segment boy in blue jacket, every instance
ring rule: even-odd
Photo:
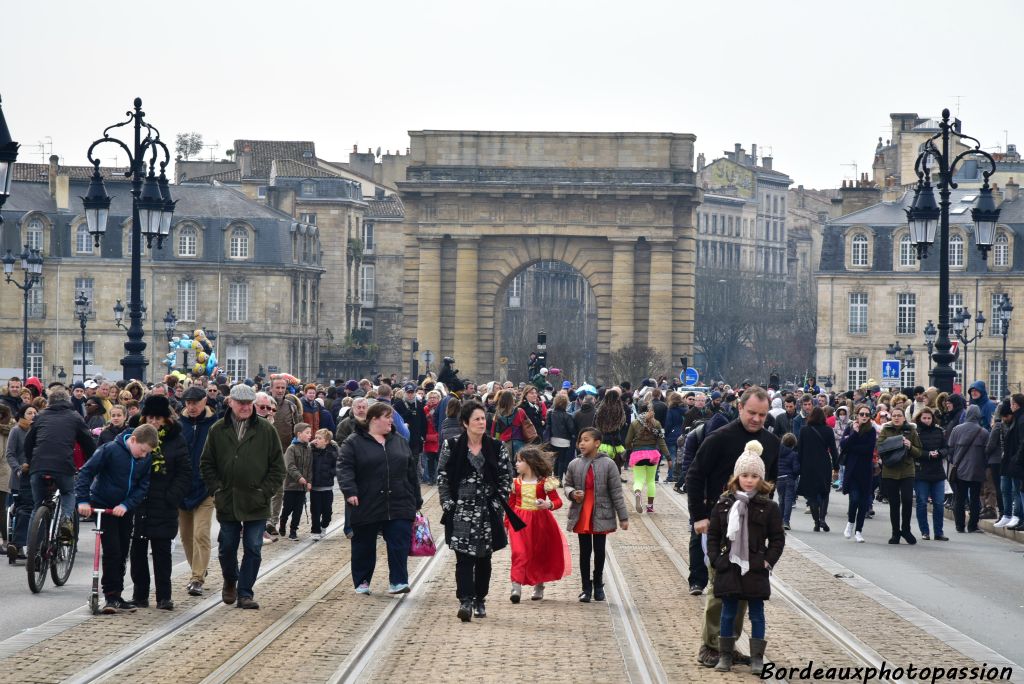
[[[121,597],[124,586],[124,577],[132,532],[133,514],[145,498],[149,487],[150,453],[158,445],[158,432],[149,424],[139,426],[130,434],[122,434],[113,441],[101,446],[79,471],[76,481],[75,493],[79,513],[84,516],[91,516],[93,507],[111,509],[110,514],[103,517],[101,542],[103,570],[101,584],[106,601],[102,613],[109,614],[135,610],[135,606]]]

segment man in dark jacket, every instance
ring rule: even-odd
[[[768,394],[758,386],[745,391],[740,400],[740,418],[716,430],[705,438],[687,472],[686,484],[690,517],[696,534],[705,534],[708,530],[711,511],[725,489],[736,462],[748,441],[755,440],[761,443],[763,450],[761,457],[765,461],[766,481],[773,482],[777,479],[780,439],[763,428],[770,406]],[[712,667],[717,664],[719,646],[718,642],[722,603],[712,596],[708,596],[705,607],[705,620],[699,657],[703,665]],[[744,610],[741,606],[736,619],[741,623]],[[714,574],[711,570],[708,581],[714,583]]]
[[[203,586],[209,563],[211,544],[210,534],[214,509],[214,501],[207,489],[199,470],[201,457],[210,429],[218,419],[208,406],[206,395],[200,387],[194,386],[185,391],[182,398],[185,404],[180,420],[182,435],[188,447],[192,469],[190,487],[181,504],[178,513],[181,542],[191,570],[191,577],[187,587],[188,593],[193,596],[202,596],[204,592]],[[272,399],[265,394],[264,402],[271,405]]]
[[[989,398],[986,385],[984,381],[978,380],[973,383],[968,390],[968,394],[970,398],[970,404],[978,406],[980,411],[980,425],[987,431],[991,430],[992,426],[992,419],[997,407],[997,402]]]
[[[30,479],[33,495],[33,507],[39,507],[46,495],[45,477],[52,477],[61,493],[60,502],[62,520],[61,532],[68,540],[74,536],[74,529],[70,518],[74,509],[74,478],[76,470],[73,456],[75,443],[79,445],[86,461],[95,451],[95,443],[83,419],[72,407],[67,392],[62,388],[55,388],[50,395],[48,407],[37,415],[26,438],[25,455],[30,467]]]
[[[258,609],[259,605],[254,599],[253,587],[259,570],[264,532],[271,512],[271,499],[284,481],[285,469],[280,441],[275,426],[255,415],[253,407],[255,391],[241,383],[231,389],[225,416],[211,427],[200,462],[200,472],[209,492],[213,492],[220,529],[219,542],[219,559],[224,579],[222,598],[228,605],[236,602],[239,608]],[[237,553],[240,540],[243,546],[243,558],[239,569]]]
[[[418,457],[422,450],[423,440],[426,432],[425,417],[423,410],[424,405],[422,401],[417,400],[415,385],[409,383],[404,388],[404,397],[394,402],[393,407],[405,423],[409,431],[409,444],[412,455]]]
[[[579,410],[573,414],[573,418],[576,430],[576,434],[579,435],[583,429],[594,427],[596,413],[595,408],[595,399],[593,395],[587,394],[583,399]]]
[[[16,415],[22,404],[21,394],[22,386],[22,382],[20,378],[16,376],[10,378],[7,382],[6,391],[0,393],[0,401],[4,402],[10,407],[12,415]]]

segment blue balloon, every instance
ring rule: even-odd
[[[215,352],[211,351],[206,366],[208,374],[212,374],[217,365],[217,358]]]

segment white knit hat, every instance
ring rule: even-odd
[[[743,452],[737,460],[735,464],[733,473],[735,477],[744,474],[751,474],[756,475],[761,479],[765,479],[765,467],[764,462],[761,456],[763,452],[763,446],[757,440],[751,440],[746,444]]]

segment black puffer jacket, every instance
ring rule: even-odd
[[[357,422],[355,431],[342,443],[337,475],[345,499],[357,495],[360,504],[351,508],[350,522],[353,527],[381,521],[406,519],[411,521],[422,504],[417,471],[417,460],[412,457],[407,440],[392,431],[388,434],[383,445],[376,441],[361,424]]]
[[[927,482],[940,482],[946,479],[942,460],[948,457],[948,446],[943,429],[933,425],[929,426],[918,423],[918,434],[922,444],[921,456],[915,459],[915,479]],[[937,451],[938,455],[934,457],[929,456],[931,451]]]
[[[178,422],[170,422],[160,442],[159,451],[154,450],[151,458],[150,481],[147,496],[137,511],[133,536],[137,538],[173,539],[178,533],[178,510],[191,486],[192,459]],[[128,423],[133,428],[132,422],[137,422],[137,415]]]
[[[710,514],[710,524],[707,541],[707,553],[709,561],[716,572],[713,587],[715,598],[770,599],[770,576],[765,561],[773,568],[781,557],[785,544],[785,535],[780,508],[777,503],[760,493],[753,497],[748,506],[747,524],[749,572],[741,575],[740,567],[729,560],[732,543],[726,536],[729,512],[736,501],[735,493],[727,493],[722,495]]]
[[[340,446],[333,440],[323,449],[319,449],[314,446],[310,446],[312,462],[311,484],[314,488],[327,487],[333,487],[334,482],[338,468],[338,463],[340,455]]]

